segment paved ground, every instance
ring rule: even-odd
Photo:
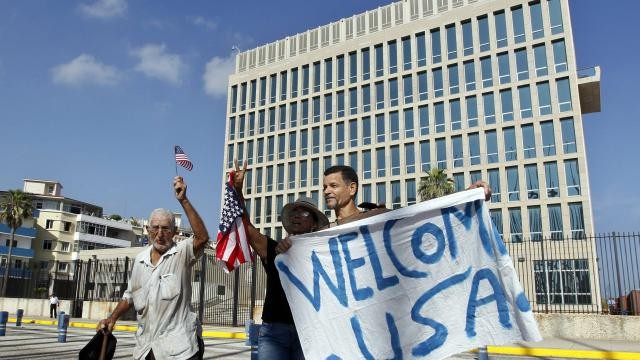
[[[21,327],[7,326],[6,336],[0,338],[0,359],[22,359],[29,360],[48,359],[77,359],[79,352],[94,335],[96,330],[79,328],[68,328],[67,343],[59,343],[56,327],[44,325],[26,324]],[[205,338],[205,354],[204,359],[212,359],[245,360],[250,358],[249,348],[244,344],[244,340],[238,339],[219,339]],[[131,359],[134,345],[133,332],[114,332],[118,341],[114,359]]]

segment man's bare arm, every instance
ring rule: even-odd
[[[182,207],[188,219],[193,231],[194,235],[193,249],[196,254],[201,251],[209,240],[208,232],[202,219],[190,202],[186,195],[187,187],[181,176],[176,176],[174,179],[174,185],[175,195]]]

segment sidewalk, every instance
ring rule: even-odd
[[[521,342],[504,346],[488,346],[488,355],[519,356],[531,358],[584,359],[601,359],[634,360],[640,359],[640,343],[628,341],[591,340],[560,338],[546,338],[539,342]],[[231,327],[203,325],[203,337],[209,338],[247,339],[243,327]],[[22,318],[22,324],[33,324],[57,326],[57,320],[46,317],[35,317],[31,316]],[[95,328],[98,322],[90,319],[74,318],[69,322],[69,327],[90,328]],[[114,330],[134,332],[138,329],[135,321],[119,321]],[[9,323],[16,323],[15,313],[9,316]]]

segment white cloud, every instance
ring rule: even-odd
[[[131,52],[132,55],[138,58],[139,62],[134,69],[141,72],[147,76],[153,78],[168,82],[178,86],[181,82],[181,77],[186,67],[181,59],[180,55],[167,53],[165,45],[148,44]]]
[[[52,78],[53,82],[58,84],[78,86],[85,84],[114,85],[120,80],[121,76],[120,72],[117,68],[103,64],[90,55],[82,54],[68,63],[59,65],[52,69]]]
[[[213,57],[206,65],[205,72],[203,76],[204,84],[204,89],[207,94],[216,97],[221,97],[226,96],[227,92],[228,80],[229,75],[235,72],[235,54],[231,54],[230,56],[225,58],[217,57]]]
[[[207,19],[201,16],[198,16],[191,19],[194,25],[202,27],[208,30],[214,30],[217,26],[217,24],[212,20]]]
[[[103,19],[107,19],[115,17],[123,16],[127,10],[127,0],[98,0],[92,4],[82,4],[78,7],[81,13],[88,17]]]

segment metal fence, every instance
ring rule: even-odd
[[[551,313],[566,312],[640,315],[640,234],[634,233],[619,234],[612,233],[578,238],[537,238],[505,243],[534,312]],[[205,324],[237,326],[260,315],[264,301],[266,286],[266,275],[260,262],[244,264],[232,273],[227,273],[217,264],[213,253],[208,251],[194,267],[192,282],[192,306]],[[131,258],[102,260],[74,261],[66,273],[46,270],[12,269],[7,293],[7,297],[44,298],[53,290],[61,299],[74,301],[73,316],[81,317],[83,301],[118,301],[126,289],[133,262]],[[59,270],[57,263],[52,269]],[[5,270],[0,267],[0,274]]]

